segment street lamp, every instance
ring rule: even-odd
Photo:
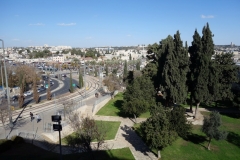
[[[6,68],[6,61],[5,63],[6,59],[5,61],[4,46],[4,42],[1,38],[0,41],[2,41],[2,45],[4,57],[3,55],[4,59],[3,63],[4,61],[4,66],[5,78],[6,82],[7,94],[8,105],[9,117],[9,126],[12,127],[13,125],[12,119],[12,115],[10,103],[10,96],[8,84],[8,80]]]

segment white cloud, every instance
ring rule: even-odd
[[[19,39],[15,38],[16,39],[11,39],[14,41],[21,41]]]
[[[28,25],[35,26],[42,26],[46,24],[40,23],[36,23],[34,24],[30,24]]]
[[[201,18],[205,19],[210,18],[214,18],[214,16],[212,15],[201,15]]]
[[[56,25],[63,26],[72,26],[77,24],[75,23],[60,23]]]

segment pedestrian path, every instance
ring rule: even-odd
[[[134,123],[131,119],[127,118],[118,117],[110,116],[100,116],[96,115],[92,117],[96,120],[109,121],[120,121],[121,123],[115,138],[116,139],[112,140],[106,141],[104,145],[105,145],[110,149],[117,149],[122,148],[129,147],[133,155],[136,160],[154,160],[158,158],[150,151],[150,150],[132,128],[134,124]],[[146,120],[145,118],[139,118],[138,117],[137,122],[142,122]]]

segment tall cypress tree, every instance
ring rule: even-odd
[[[179,104],[184,102],[187,96],[187,88],[186,84],[188,68],[188,57],[187,52],[181,40],[179,31],[176,31],[178,32],[174,35],[174,39],[170,36],[168,36],[167,41],[167,45],[165,51],[166,57],[166,61],[163,67],[163,71],[160,80],[161,78],[160,90],[162,91],[166,101],[166,106],[170,106],[174,103],[175,103]]]
[[[106,70],[105,68],[106,74],[107,77],[108,75],[108,65],[106,65]]]
[[[199,72],[201,67],[200,60],[201,55],[202,51],[202,47],[201,38],[196,29],[193,36],[192,46],[190,46],[188,52],[189,50],[190,58],[190,66],[189,64],[190,72],[188,74],[188,79],[187,83],[188,85],[188,89],[190,93],[190,111],[192,111],[192,104],[194,99],[194,95],[196,91],[196,86],[198,81],[197,80],[199,76]],[[204,85],[203,83],[202,85]]]
[[[70,93],[73,93],[73,87],[72,76],[72,72],[70,70]]]
[[[83,80],[82,75],[79,71],[79,88],[82,88],[83,86]]]
[[[126,59],[124,63],[124,69],[123,74],[124,80],[128,75],[127,63]]]
[[[197,31],[195,31],[195,33],[193,37],[194,39],[192,43],[192,46],[189,48],[191,64],[190,69],[191,67],[191,80],[192,82],[190,86],[191,94],[191,98],[196,102],[195,117],[197,116],[199,104],[204,101],[207,102],[211,101],[213,98],[214,91],[216,91],[216,75],[217,77],[215,65],[211,60],[211,58],[214,53],[214,46],[212,38],[213,37],[209,26],[207,22],[207,25],[203,27],[202,33],[203,35],[200,41]]]

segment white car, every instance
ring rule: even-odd
[[[24,93],[24,96],[28,96],[32,95],[32,92],[30,91],[28,91]]]

